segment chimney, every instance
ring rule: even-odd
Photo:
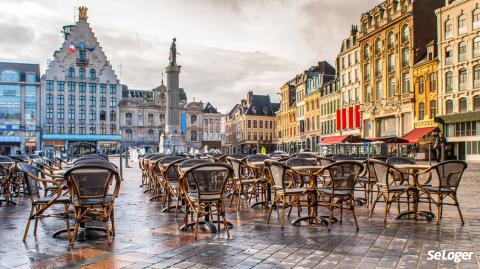
[[[352,36],[356,36],[358,32],[358,26],[356,25],[352,25],[351,30],[351,34]]]
[[[247,96],[247,101],[248,103],[247,102],[248,105],[251,104],[251,103],[253,99],[253,91],[249,90],[251,91],[248,91]]]

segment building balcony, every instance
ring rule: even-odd
[[[84,57],[79,57],[81,58],[76,58],[76,64],[79,65],[88,65],[89,61],[89,59]]]

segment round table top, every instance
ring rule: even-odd
[[[298,171],[305,170],[320,170],[324,167],[323,166],[315,165],[311,166],[291,166],[290,168],[294,170],[300,170]]]
[[[254,162],[248,162],[248,164],[256,167],[261,167],[265,166],[265,162],[263,161],[258,161]]]

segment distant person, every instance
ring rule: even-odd
[[[261,149],[261,154],[266,155],[267,154],[267,150],[266,147],[262,146]]]
[[[446,146],[447,142],[442,132],[440,132],[438,137],[436,138],[434,146],[436,153],[437,162],[441,162],[445,157],[444,155],[443,157],[444,151],[445,148],[446,150]]]

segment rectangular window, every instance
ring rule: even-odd
[[[90,110],[89,113],[89,120],[96,120],[96,111],[94,110]]]
[[[73,95],[69,95],[68,98],[68,105],[70,106],[74,106],[75,104],[75,96]]]
[[[116,98],[114,97],[110,97],[110,107],[112,108],[116,107],[117,103],[116,105]]]
[[[49,105],[53,105],[53,94],[49,93],[46,95],[46,104]]]
[[[101,94],[105,94],[106,92],[106,84],[100,84],[100,92]]]
[[[410,93],[410,74],[408,73],[403,73],[402,76],[402,84],[403,94],[407,94]]]
[[[90,124],[89,127],[89,133],[91,134],[95,134],[96,132],[96,125],[94,124]]]
[[[100,99],[100,107],[106,107],[106,97],[105,96],[101,96]]]
[[[64,96],[63,94],[59,94],[57,97],[57,105],[59,105],[63,106],[64,104]]]
[[[64,81],[57,81],[57,91],[64,91],[65,83]]]
[[[64,119],[64,110],[63,108],[59,108],[58,110],[57,108],[57,118],[60,119]]]
[[[91,107],[95,107],[96,105],[96,97],[94,96],[90,96],[89,102],[89,106]]]
[[[68,119],[71,120],[75,120],[75,110],[73,109],[69,109],[68,115]]]
[[[110,134],[116,134],[116,125],[114,124],[110,124]]]
[[[46,83],[46,90],[51,91],[53,91],[54,87],[54,81],[50,80],[47,80]]]
[[[71,92],[75,92],[75,88],[76,84],[75,82],[69,81],[68,84],[68,91]]]
[[[79,124],[79,133],[82,134],[86,134],[86,128],[85,124]]]
[[[82,82],[79,82],[79,92],[81,93],[85,93],[86,91],[86,83]]]
[[[112,94],[116,94],[116,85],[114,84],[110,84],[110,89],[109,93]]]
[[[64,127],[64,123],[58,123],[57,126],[59,135],[60,134],[66,133],[65,132]]]
[[[96,92],[96,83],[89,83],[89,92],[95,94]]]
[[[99,118],[101,121],[105,121],[106,119],[106,111],[102,111],[104,110],[100,111]]]
[[[79,119],[81,120],[85,120],[86,118],[86,113],[85,109],[80,109],[79,112]]]
[[[74,134],[75,132],[75,124],[70,124],[72,123],[68,124],[68,133],[70,134]]]

